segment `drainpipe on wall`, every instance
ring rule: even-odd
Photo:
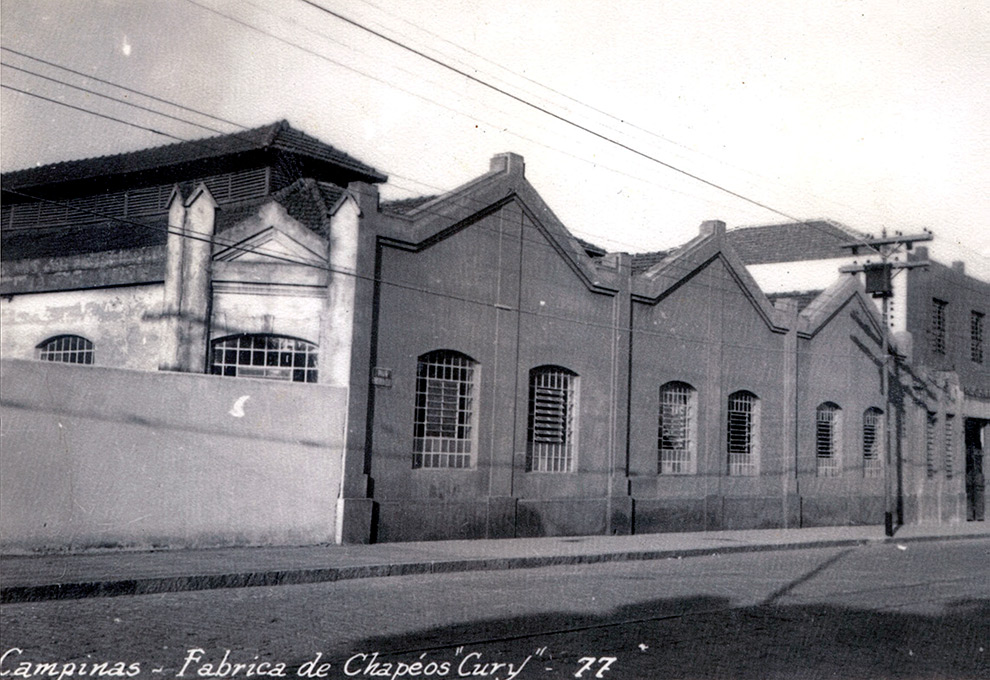
[[[783,339],[783,384],[782,399],[783,405],[781,462],[782,528],[790,528],[791,507],[790,500],[793,496],[800,502],[798,457],[799,453],[797,425],[797,416],[799,407],[797,386],[798,360],[797,332],[798,328],[798,304],[796,300],[784,298],[776,301],[775,308],[781,316],[778,323],[788,329]],[[800,527],[800,513],[796,524]]]

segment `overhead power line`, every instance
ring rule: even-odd
[[[221,240],[215,236],[210,238],[181,229],[174,229],[165,224],[149,224],[126,219],[71,205],[65,202],[32,195],[12,189],[4,189],[9,193],[33,200],[64,206],[77,211],[111,221],[140,228],[163,231],[180,237],[262,255],[287,264],[295,264],[378,284],[483,307],[505,310],[499,303],[425,288],[415,285],[387,280],[379,276],[370,276],[326,264],[309,262],[274,253],[266,252],[261,249]],[[676,339],[701,345],[720,345],[742,349],[756,350],[771,355],[788,351],[783,344],[778,348],[719,341],[679,334],[669,330],[657,331],[644,328],[635,328],[636,333],[646,336]],[[517,308],[516,313],[541,319],[565,322],[571,324],[616,332],[629,332],[634,329],[611,323],[596,322],[551,313]],[[729,290],[716,284],[710,285],[688,281],[686,285],[695,285],[708,291]],[[833,351],[831,356],[848,356]]]
[[[166,134],[129,121],[107,115],[82,107],[73,105],[57,100],[45,97],[6,86],[8,89],[12,89],[71,109],[103,118],[139,129],[151,131],[161,134]],[[204,145],[210,148],[217,148],[211,143],[215,140],[209,138],[198,140],[193,140],[173,135],[167,135],[171,138],[191,143],[196,143]],[[529,243],[538,247],[549,247],[548,244],[529,239]],[[627,245],[633,250],[639,249],[631,244],[614,241],[620,245]],[[192,121],[180,119],[191,125],[203,126]],[[111,97],[107,97],[121,103],[127,103],[122,100]],[[203,112],[193,109],[193,112],[205,115],[210,115]],[[238,133],[232,133],[230,137],[239,137]],[[595,237],[591,234],[584,234],[591,239]],[[812,223],[808,223],[810,227],[819,228]],[[441,193],[444,193],[442,189],[434,187]],[[627,175],[634,179],[639,179],[632,175]],[[167,100],[162,100],[166,103],[172,103]],[[402,178],[411,181],[416,181],[406,178]],[[580,157],[572,156],[581,160]]]
[[[202,112],[187,106],[123,85],[46,60],[5,46],[0,46],[1,50],[77,75],[135,94],[191,112],[243,129],[247,129],[247,127],[236,122],[210,114]]]
[[[147,106],[142,105],[76,85],[1,61],[0,66],[8,68],[73,89],[134,108],[149,112],[166,118],[198,127],[219,134],[227,134],[223,130],[193,122],[180,117],[162,112]],[[207,115],[201,113],[198,115]]]
[[[0,88],[17,92],[32,97],[50,102],[72,109],[83,112],[123,124],[158,135],[181,141],[187,141],[184,138],[149,127],[134,123],[112,116],[90,110],[25,90],[4,84],[0,82]]]
[[[657,157],[550,110],[525,98],[508,91],[466,71],[458,68],[348,17],[336,11],[323,6],[313,0],[298,0],[301,2],[426,60],[493,91],[595,137],[706,185],[768,211],[779,215],[796,222],[804,221],[785,212],[669,163]]]

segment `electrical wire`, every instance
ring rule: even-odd
[[[0,83],[0,88],[20,93],[25,95],[87,113],[109,120],[120,123],[158,135],[181,141],[188,141],[181,137],[149,127],[137,124],[104,114],[63,102],[28,91],[11,86],[4,83]]]
[[[358,0],[381,13],[395,18],[409,26],[449,45],[517,78],[521,79],[589,110],[649,136],[662,142],[667,143],[725,166],[752,176],[764,181],[774,181],[782,185],[793,189],[794,187],[731,163],[665,136],[661,134],[574,97],[507,67],[438,34],[368,0]],[[817,198],[845,208],[853,208],[853,206],[835,200],[812,194]],[[470,68],[475,68],[464,61],[454,58],[456,62]],[[240,0],[256,7],[250,0]],[[616,128],[609,126],[609,129],[622,132]],[[499,77],[500,82],[511,84]]]
[[[647,180],[636,175],[612,168],[608,168],[613,172],[627,177],[634,180],[657,186],[671,192],[689,197],[693,197],[692,195],[663,185],[658,185],[654,182]],[[520,136],[520,138],[548,149],[583,162],[586,162],[594,166],[607,167],[588,160],[580,156],[562,150],[556,147],[550,146],[529,138]],[[620,245],[627,246],[632,250],[638,250],[637,246],[633,244],[614,239],[610,242]],[[61,101],[42,97],[48,101],[56,104],[65,105],[78,110],[87,110],[77,106],[68,105]],[[20,55],[46,64],[52,64],[52,62],[37,58],[22,52],[15,52]],[[426,183],[397,175],[391,174],[392,177],[396,177],[425,186],[431,186]],[[192,121],[175,117],[177,119],[190,125],[202,127],[205,129],[212,130],[212,128],[208,128]],[[100,95],[106,98],[120,103],[129,105],[130,103],[125,100],[106,95]],[[215,149],[216,147],[211,145],[209,139],[197,140],[198,144],[199,143]],[[193,112],[204,116],[215,117],[208,113],[194,109],[189,109]],[[164,103],[177,106],[180,105],[165,99],[156,97],[156,99]],[[132,123],[117,118],[110,118],[118,122],[130,125]],[[584,232],[589,239],[595,239],[596,235]],[[105,80],[103,82],[119,87],[124,87]],[[438,187],[431,187],[440,193],[445,191]],[[728,204],[723,204],[715,201],[714,205],[721,205],[728,208]],[[141,129],[146,129],[142,126],[136,125],[131,126]],[[233,132],[230,136],[235,138],[239,136]],[[191,0],[186,0],[195,4],[199,4]],[[185,139],[176,137],[172,138],[181,139]],[[578,231],[574,233],[584,233]]]
[[[301,2],[362,30],[433,63],[526,106],[597,138],[701,183],[768,211],[777,214],[795,222],[803,222],[799,218],[690,172],[581,124],[497,86],[483,79],[448,64],[442,60],[431,56],[398,40],[373,29],[336,11],[323,6],[313,0],[298,0]]]
[[[210,118],[219,122],[246,129],[246,127],[236,122],[191,108],[139,90],[129,87],[55,63],[5,46],[0,46],[0,50],[9,52],[49,66],[105,84],[172,106]]]
[[[734,196],[761,208],[782,216],[795,223],[808,224],[816,229],[816,224],[798,218],[740,194],[660,160],[650,155],[587,128],[489,84],[482,80],[404,45],[400,42],[361,25],[307,0],[298,0],[354,25],[404,49],[417,54],[445,68],[527,105],[575,128],[627,149],[637,155],[665,166],[722,192]],[[193,0],[185,1],[204,10],[227,19],[241,26],[269,37],[333,64],[404,92],[429,103],[474,120],[480,120],[494,129],[501,129],[501,126],[465,113],[361,70],[347,65],[339,61],[252,25],[242,20]],[[523,140],[565,155],[573,155],[513,131],[505,130],[511,134]],[[627,174],[612,168],[581,158],[579,159],[620,174]],[[850,231],[849,239],[860,239],[861,235]],[[687,195],[663,185],[656,185],[667,190]],[[873,247],[863,240],[863,248]],[[648,183],[657,184],[641,178],[635,178]]]
[[[173,115],[162,112],[147,106],[142,105],[76,85],[23,68],[4,62],[0,61],[0,66],[15,70],[20,72],[89,94],[148,112],[173,120],[191,125],[219,134],[227,134],[223,130],[193,122]]]

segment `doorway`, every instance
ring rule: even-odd
[[[967,517],[967,521],[983,521],[985,517],[985,485],[984,462],[984,437],[985,427],[989,421],[967,417],[965,421],[965,447],[966,451],[965,474]]]

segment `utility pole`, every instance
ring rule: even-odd
[[[880,238],[867,237],[861,241],[846,243],[840,247],[849,249],[854,256],[859,254],[859,249],[867,249],[870,255],[878,258],[878,262],[868,262],[841,267],[839,272],[855,274],[864,273],[866,291],[874,297],[882,300],[881,392],[885,400],[883,438],[884,454],[883,476],[884,498],[884,523],[886,536],[890,537],[894,535],[893,483],[890,426],[891,420],[890,415],[893,404],[890,394],[891,379],[888,374],[889,346],[889,301],[893,294],[892,278],[902,270],[928,266],[928,261],[901,262],[895,258],[904,250],[911,250],[916,242],[929,241],[933,238],[931,232],[925,231],[919,234],[907,235],[897,232],[892,236],[888,236],[885,228]]]

